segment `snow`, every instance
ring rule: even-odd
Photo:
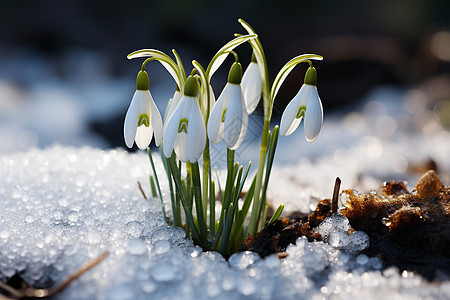
[[[450,281],[431,285],[419,276],[409,273],[404,276],[396,270],[381,270],[381,260],[345,250],[345,245],[320,242],[309,243],[303,237],[287,249],[288,257],[281,260],[273,255],[263,259],[250,252],[236,253],[227,261],[217,252],[204,252],[185,237],[182,229],[167,226],[162,217],[160,203],[157,199],[144,200],[137,186],[137,181],[146,182],[149,171],[148,161],[144,153],[130,154],[122,150],[103,150],[87,147],[79,148],[54,145],[45,149],[32,149],[27,152],[3,155],[0,164],[1,183],[0,192],[3,208],[0,212],[0,238],[1,242],[0,279],[4,281],[17,273],[33,286],[50,286],[64,279],[84,263],[91,260],[107,249],[110,253],[105,260],[73,282],[54,299],[145,299],[150,297],[160,299],[206,299],[210,298],[227,299],[249,298],[254,299],[328,297],[347,299],[366,297],[373,298],[381,294],[389,298],[446,297],[450,296]],[[349,229],[348,220],[336,214],[320,226],[331,232],[345,233]],[[310,173],[320,176],[321,169],[314,171],[316,164],[310,163]],[[285,198],[287,208],[292,209],[291,204],[300,200]],[[157,170],[163,170],[159,156],[155,155]],[[273,178],[281,177],[284,170],[274,170]],[[366,236],[362,233],[358,242],[363,243]],[[162,191],[169,190],[162,180]],[[355,231],[350,237],[358,237],[359,233]],[[272,193],[280,187],[271,186]]]

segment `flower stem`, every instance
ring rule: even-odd
[[[260,217],[260,209],[259,211],[260,204],[260,200],[262,181],[265,163],[265,160],[267,152],[267,147],[269,139],[269,135],[270,119],[266,119],[264,122],[261,144],[260,149],[260,154],[257,173],[256,174],[256,180],[254,196],[254,201],[253,201],[251,217],[248,229],[248,233],[251,235],[255,235],[258,230],[258,226]]]
[[[195,201],[196,211],[199,228],[201,237],[203,241],[206,240],[207,232],[206,233],[207,228],[205,219],[207,219],[203,212],[202,195],[200,180],[199,166],[197,161],[196,163],[191,163],[191,168],[190,168],[192,180],[192,190]]]
[[[209,144],[209,140],[207,137],[206,144],[203,154],[203,163],[202,168],[203,168],[202,189],[202,201],[204,218],[206,221],[207,215],[208,193],[209,185],[209,183],[211,179],[210,173],[211,175],[210,165]]]
[[[279,126],[275,126],[272,133],[270,133],[268,150],[267,159],[266,170],[262,193],[261,199],[261,203],[259,209],[262,214],[260,228],[263,228],[265,224],[267,208],[266,210],[266,198],[268,183],[269,183],[270,173],[273,165],[274,157],[278,139],[279,133]]]
[[[211,180],[210,183],[210,193],[209,197],[210,205],[210,225],[209,223],[210,228],[210,232],[214,237],[215,233],[215,226],[216,228],[215,219],[215,184],[213,180]]]
[[[181,180],[181,173],[179,169],[176,164],[175,157],[173,154],[172,157],[168,160],[171,171],[172,176],[174,180],[180,199],[185,211],[186,215],[186,223],[189,224],[194,240],[200,243],[201,240],[198,232],[196,228],[194,218],[192,214],[191,208],[187,202],[186,193],[183,187]]]

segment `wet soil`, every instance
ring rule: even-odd
[[[344,190],[340,196],[347,199],[345,205],[339,212],[347,217],[353,230],[361,230],[367,233],[370,239],[370,245],[364,252],[369,256],[376,256],[382,259],[384,267],[397,266],[401,272],[405,270],[419,273],[429,280],[437,280],[450,276],[450,187],[444,187],[434,171],[427,171],[417,183],[413,191],[408,191],[404,182],[393,181],[383,184],[381,191],[377,193],[361,194],[351,190]],[[275,253],[283,252],[290,243],[294,243],[299,236],[306,236],[309,241],[321,240],[321,236],[313,230],[325,219],[332,214],[332,204],[330,199],[323,199],[318,205],[315,211],[307,216],[292,215],[288,218],[282,219],[267,227],[257,234],[246,239],[240,250],[248,250],[258,252],[262,257]]]

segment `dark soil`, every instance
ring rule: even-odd
[[[370,247],[365,250],[365,254],[382,258],[384,267],[395,266],[401,271],[406,270],[419,273],[429,280],[439,280],[441,273],[450,276],[450,187],[444,187],[434,171],[428,171],[422,177],[411,192],[407,190],[406,186],[403,182],[393,181],[384,184],[380,193],[372,193],[368,195],[356,194],[350,189],[342,192],[350,197],[344,208],[339,211],[348,218],[353,229],[365,231],[370,239]],[[308,216],[293,216],[279,220],[254,236],[248,236],[240,250],[249,250],[259,253],[262,257],[283,251],[300,236],[306,236],[309,241],[321,240],[320,234],[315,233],[314,229],[327,217],[331,215],[332,204],[330,199],[323,199],[318,205],[315,211]]]
[[[385,266],[395,265],[401,270],[415,271],[430,279],[438,278],[441,273],[450,274],[450,187],[444,187],[434,171],[429,171],[422,176],[416,185],[415,191],[408,192],[405,186],[397,182],[392,182],[385,184],[381,195],[357,195],[352,191],[348,190],[344,191],[350,198],[345,208],[339,211],[348,218],[352,227],[357,230],[365,231],[370,236],[370,246],[367,250],[368,255],[381,257]]]

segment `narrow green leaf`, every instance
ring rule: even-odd
[[[249,189],[246,196],[245,195],[244,202],[242,208],[239,212],[238,218],[236,222],[236,228],[242,228],[249,210],[253,197],[255,189],[256,177],[257,176],[255,176]]]
[[[181,75],[184,80],[186,79],[186,75],[184,67],[182,61],[180,57],[175,49],[172,49],[172,53],[174,54],[178,67],[179,70]]]
[[[225,255],[227,251],[228,247],[229,238],[230,236],[232,223],[234,218],[234,214],[235,210],[233,204],[231,203],[226,213],[224,228],[224,231],[221,240],[219,248],[219,252],[223,255]]]
[[[268,225],[270,225],[278,219],[278,218],[281,214],[284,208],[284,204],[281,204],[277,209],[271,219],[269,220]]]
[[[240,166],[239,169],[236,181],[236,183],[235,190],[233,195],[232,202],[236,207],[239,198],[240,192],[238,188],[236,188],[239,184],[240,187],[241,183],[241,179],[243,171],[243,166]],[[239,166],[238,164],[235,165]]]
[[[171,169],[172,176],[175,182],[176,187],[186,214],[186,220],[187,224],[185,225],[189,224],[191,231],[195,240],[200,243],[201,241],[199,234],[195,225],[194,217],[193,216],[191,210],[188,205],[186,198],[186,194],[181,180],[181,174],[179,169],[176,164],[175,159],[169,159],[169,165]]]
[[[238,180],[237,183],[239,183],[238,194],[237,193],[238,198],[239,198],[248,175],[249,171],[251,167],[251,163],[250,161],[246,169],[243,178],[242,176],[242,180]]]
[[[150,184],[152,195],[152,197],[157,197],[157,193],[155,185],[155,181],[152,175],[150,175],[149,178]]]
[[[203,150],[203,165],[202,163],[203,175],[202,179],[203,181],[202,186],[203,186],[202,190],[203,208],[204,218],[206,221],[207,217],[208,196],[208,192],[211,179],[211,170],[210,161],[209,144],[209,140],[207,136],[204,152]]]
[[[210,205],[210,231],[212,235],[215,235],[215,227],[216,223],[215,218],[215,184],[213,180],[211,180],[210,183],[210,193],[209,197]]]
[[[191,164],[193,194],[195,198],[195,204],[197,216],[198,223],[200,231],[200,234],[203,240],[206,240],[207,234],[206,230],[207,230],[206,222],[204,217],[202,201],[201,186],[200,182],[201,182],[198,162]]]
[[[259,208],[260,213],[263,212],[263,217],[261,220],[261,228],[262,228],[265,222],[265,220],[264,216],[266,213],[266,201],[267,189],[269,181],[271,170],[273,165],[274,157],[276,149],[279,133],[279,127],[278,125],[274,127],[273,133],[270,134],[269,139],[268,153],[267,156],[266,169],[261,198],[261,202]]]

